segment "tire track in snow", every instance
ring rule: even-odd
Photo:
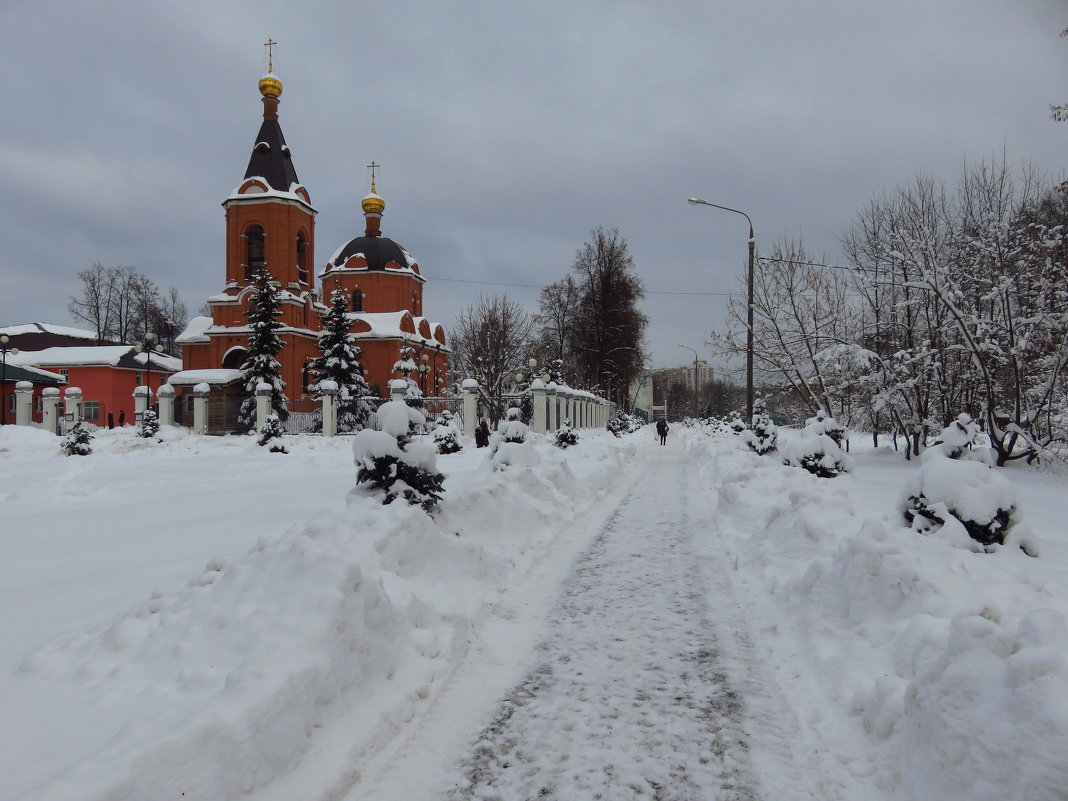
[[[531,799],[579,799],[681,801],[708,799],[758,801],[750,759],[745,706],[725,671],[689,517],[690,460],[673,448],[649,459],[643,476],[578,562],[550,618],[550,635],[538,648],[534,668],[500,703],[492,719],[469,750],[447,795],[449,800],[516,801]]]

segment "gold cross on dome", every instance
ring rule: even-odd
[[[376,169],[382,167],[373,160],[370,164],[366,165],[371,171],[371,192],[375,193],[376,189],[375,188],[376,172],[375,174]]]
[[[273,74],[273,46],[277,45],[278,43],[269,37],[268,41],[263,44],[268,50],[269,61],[268,72]]]

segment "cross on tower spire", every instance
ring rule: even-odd
[[[273,73],[273,46],[277,45],[278,43],[269,37],[268,41],[263,44],[268,50],[268,56],[269,60],[268,71],[269,73]]]
[[[370,164],[365,166],[371,169],[371,194],[376,192],[375,182],[376,178],[376,169],[382,167],[373,160]]]

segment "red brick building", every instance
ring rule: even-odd
[[[259,82],[264,114],[243,181],[223,203],[226,215],[226,253],[223,291],[207,299],[212,318],[195,318],[179,338],[184,368],[175,383],[184,389],[201,378],[231,399],[241,390],[232,373],[246,359],[249,331],[245,314],[253,292],[252,277],[261,267],[269,272],[281,290],[282,327],[277,334],[285,345],[278,357],[292,410],[313,408],[308,363],[318,355],[317,340],[332,290],[339,287],[350,301],[353,341],[362,348],[366,379],[384,392],[402,346],[415,347],[418,362],[427,368],[419,376],[425,394],[435,394],[445,383],[448,351],[442,326],[422,318],[424,280],[417,261],[394,241],[381,235],[380,225],[386,202],[376,193],[373,178],[370,194],[362,200],[365,222],[364,232],[336,250],[318,281],[315,272],[315,210],[308,190],[299,183],[292,156],[279,124],[278,107],[283,84],[271,72]]]

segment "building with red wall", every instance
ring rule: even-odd
[[[20,351],[17,356],[8,358],[16,365],[39,368],[64,377],[67,385],[82,389],[83,405],[83,418],[96,425],[108,425],[109,419],[116,424],[121,420],[132,424],[134,412],[133,392],[136,387],[149,385],[154,394],[168,378],[183,367],[179,359],[152,353],[150,363],[145,363],[149,354],[135,352],[130,345],[107,345],[103,346],[57,346],[38,351]],[[39,405],[35,397],[35,420],[40,421]]]
[[[316,209],[312,206],[310,192],[299,182],[291,153],[279,126],[278,108],[283,83],[270,72],[259,83],[264,114],[243,180],[223,203],[226,214],[226,251],[223,291],[206,299],[212,316],[195,318],[178,339],[185,369],[175,382],[181,392],[200,380],[213,386],[213,394],[232,400],[243,391],[229,370],[237,370],[246,359],[249,334],[246,315],[253,292],[253,274],[266,268],[281,292],[280,338],[285,345],[278,358],[291,410],[307,410],[315,407],[308,364],[318,355],[317,342],[332,291],[340,289],[350,301],[353,341],[362,348],[365,377],[382,392],[387,388],[402,346],[414,347],[418,362],[427,368],[417,376],[426,394],[434,394],[445,385],[448,353],[443,327],[422,318],[424,280],[417,261],[397,243],[381,235],[380,225],[386,202],[376,193],[374,180],[362,203],[365,219],[364,232],[338,248],[327,263],[318,289],[314,266]]]

